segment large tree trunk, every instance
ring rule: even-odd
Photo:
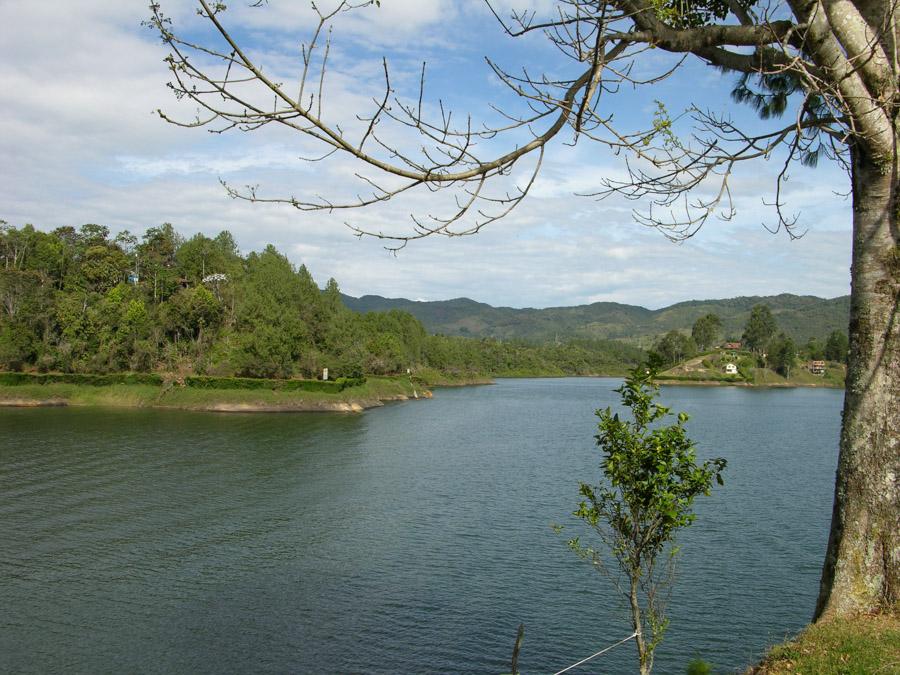
[[[831,529],[815,618],[865,612],[897,610],[900,599],[900,336],[900,247],[898,178],[896,166],[887,171],[877,165],[858,143],[851,148],[853,193],[853,251],[851,275],[850,353]]]

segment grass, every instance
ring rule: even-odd
[[[843,367],[834,365],[829,365],[824,376],[815,375],[809,372],[805,367],[795,365],[790,374],[790,378],[785,378],[771,369],[757,368],[752,369],[753,375],[753,383],[763,385],[800,386],[831,387],[842,388],[844,384],[845,371]]]
[[[125,407],[146,407],[154,404],[163,389],[159,386],[145,385],[116,385],[100,386],[73,384],[54,383],[45,385],[31,384],[7,386],[0,386],[0,400],[43,401],[63,401],[71,405]]]
[[[762,663],[747,673],[755,675],[900,675],[900,617],[889,615],[866,615],[861,617],[823,620],[809,626],[795,639],[774,647]]]
[[[715,382],[741,384],[745,382],[744,379],[737,375],[729,375],[708,371],[706,372],[694,372],[686,374],[671,375],[666,373],[656,376],[659,381],[671,381],[676,382],[680,381],[689,382]]]
[[[418,382],[427,387],[432,386],[460,386],[478,384],[488,384],[493,383],[493,378],[486,375],[482,375],[466,373],[455,374],[443,372],[432,368],[418,368],[413,377],[413,381]]]
[[[200,389],[176,386],[124,385],[97,386],[69,384],[59,384],[0,386],[0,401],[60,401],[74,406],[135,407],[169,407],[187,409],[202,409],[218,406],[240,406],[290,410],[294,409],[327,410],[331,406],[342,404],[355,404],[366,407],[381,401],[429,395],[421,387],[417,388],[406,377],[369,377],[363,385],[352,387],[338,393],[290,391],[221,389]]]

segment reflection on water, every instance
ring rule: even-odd
[[[572,556],[551,524],[572,524],[579,480],[597,476],[594,409],[615,403],[614,380],[502,380],[497,386],[439,391],[434,399],[397,404],[360,415],[296,414],[223,415],[166,411],[0,410],[0,672],[292,672],[343,673],[506,672],[518,623],[527,624],[520,664],[524,674],[557,670],[630,633],[626,612],[608,583]],[[658,672],[682,672],[687,661],[698,655],[724,669],[739,669],[809,619],[828,530],[842,393],[833,391],[665,388],[664,401],[693,415],[688,427],[703,456],[727,457],[726,486],[699,505],[700,518],[682,540],[684,553],[671,606],[672,628],[658,655]],[[589,673],[632,670],[633,648],[626,644],[608,655]]]

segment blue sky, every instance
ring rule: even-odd
[[[377,240],[355,238],[342,221],[370,228],[407,228],[409,215],[435,209],[435,197],[425,194],[391,202],[388,208],[340,214],[300,213],[286,206],[249,204],[227,198],[218,180],[258,185],[269,194],[353,194],[353,163],[341,158],[326,167],[297,159],[309,145],[285,131],[216,135],[169,126],[152,113],[157,108],[190,117],[166,88],[165,48],[141,23],[149,14],[145,0],[51,2],[0,2],[0,86],[1,218],[18,227],[29,222],[42,229],[93,222],[138,233],[168,220],[184,235],[231,230],[243,251],[257,250],[272,242],[296,263],[305,263],[320,284],[334,276],[345,292],[433,300],[465,296],[495,305],[545,307],[611,300],[655,308],[684,300],[791,292],[831,297],[849,293],[850,217],[846,175],[826,162],[814,171],[794,167],[786,194],[789,212],[800,212],[806,235],[795,242],[762,227],[775,221],[770,207],[778,161],[742,165],[732,180],[738,214],[732,221],[711,220],[695,238],[677,245],[632,220],[633,203],[614,198],[598,201],[573,194],[595,190],[602,178],[622,174],[622,159],[583,139],[573,149],[563,135],[551,147],[533,192],[512,214],[473,237],[419,240],[394,257]],[[427,103],[433,111],[439,99],[459,117],[491,118],[490,102],[516,108],[483,61],[486,55],[514,71],[521,64],[557,75],[572,72],[541,39],[517,42],[505,36],[479,0],[382,0],[381,7],[355,13],[336,25],[325,113],[347,120],[379,91],[381,56],[387,56],[399,96],[414,98],[421,61],[428,61]],[[695,63],[661,84],[607,99],[618,124],[635,127],[650,121],[657,98],[674,114],[692,103],[756,124],[749,112],[736,107],[727,96],[733,78]],[[301,0],[270,0],[268,9],[249,10],[235,0],[224,17],[261,61],[287,79],[296,76],[297,45],[309,36],[309,14]],[[192,20],[192,2],[163,0],[163,7],[179,22]],[[652,53],[637,66],[650,72],[664,63],[664,55]],[[504,6],[527,4],[545,10],[552,2],[507,0]],[[397,143],[415,144],[415,139],[394,134]],[[505,148],[500,138],[486,150]]]

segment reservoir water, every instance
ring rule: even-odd
[[[0,409],[0,672],[31,673],[507,673],[518,624],[526,624],[520,666],[523,675],[554,672],[631,634],[626,609],[611,583],[573,555],[564,543],[574,532],[579,480],[598,482],[595,408],[615,405],[617,380],[604,379],[502,380],[495,386],[438,390],[433,399],[394,404],[362,414],[220,414],[154,410]],[[830,517],[842,393],[833,390],[663,387],[663,402],[692,415],[687,427],[701,457],[727,457],[726,485],[698,502],[698,520],[685,534],[669,613],[673,622],[658,652],[655,673],[683,673],[688,660],[700,656],[722,672],[738,671],[807,623],[813,610]],[[572,673],[633,673],[634,647],[628,642]]]

